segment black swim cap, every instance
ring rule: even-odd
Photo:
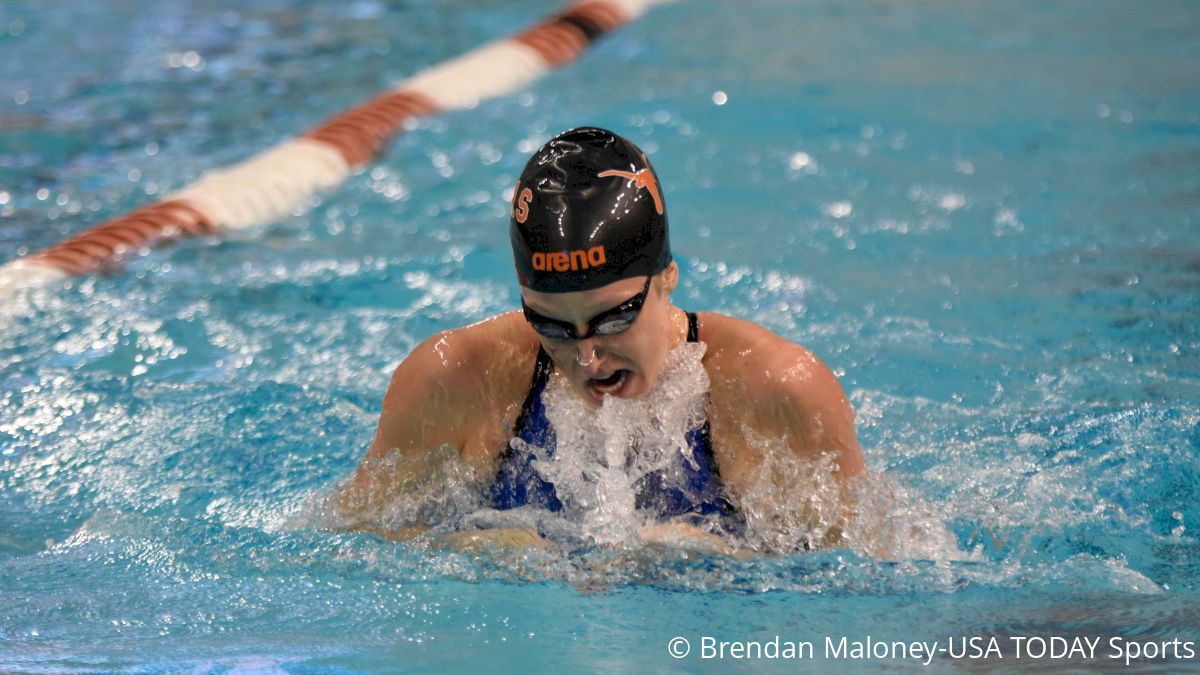
[[[564,132],[541,147],[526,165],[514,192],[510,232],[514,260],[520,284],[535,291],[554,293],[594,289],[625,278],[658,274],[671,262],[666,211],[656,175],[643,152],[631,142],[611,132],[597,128],[583,127]]]

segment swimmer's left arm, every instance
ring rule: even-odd
[[[854,425],[854,413],[837,378],[829,368],[809,350],[754,324],[738,320],[709,321],[722,331],[715,331],[718,342],[712,365],[714,400],[724,433],[739,437],[747,432],[765,439],[782,439],[798,459],[816,461],[832,453],[835,464],[834,475],[843,480],[861,473],[865,466]],[[737,484],[742,479],[750,480],[754,469],[762,460],[761,451],[752,444],[733,454],[721,467],[723,476]]]
[[[789,347],[778,351],[773,385],[766,388],[778,397],[776,422],[782,427],[782,436],[793,453],[800,459],[817,462],[832,454],[833,464],[832,475],[840,481],[842,498],[837,509],[840,513],[830,522],[823,535],[810,543],[821,547],[843,545],[846,529],[857,517],[854,497],[848,490],[849,480],[863,472],[865,465],[854,424],[854,412],[838,379],[824,363],[805,348],[788,342]]]
[[[855,414],[838,379],[822,361],[804,347],[780,339],[784,344],[772,350],[766,364],[767,380],[763,390],[776,400],[764,403],[772,420],[797,456],[803,459],[819,459],[823,454],[834,453],[834,475],[844,481],[864,471],[865,465],[854,424]]]
[[[828,529],[817,544],[838,545],[846,526],[856,515],[850,479],[864,471],[865,465],[854,427],[854,413],[835,374],[810,351],[751,323],[708,313],[702,332],[707,328],[710,351],[706,364],[711,380],[710,418],[713,435],[713,447],[722,479],[737,509],[754,509],[767,530],[782,522],[789,530],[825,522]],[[838,512],[814,513],[808,496],[812,490],[823,490],[825,483],[809,470],[822,471],[826,464],[843,497],[836,500]],[[784,492],[799,491],[794,497]],[[810,476],[816,483],[806,483]]]

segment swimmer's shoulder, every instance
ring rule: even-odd
[[[700,312],[698,316],[700,341],[707,345],[703,362],[710,376],[714,395],[749,405],[759,402],[767,406],[772,405],[781,395],[796,396],[794,382],[803,381],[819,387],[837,386],[836,380],[821,361],[807,348],[784,338],[756,323],[713,312]]]
[[[853,423],[854,413],[836,376],[826,364],[806,347],[786,339],[755,323],[712,312],[698,314],[700,341],[708,344],[703,362],[711,380],[712,402],[726,429],[747,427],[767,436],[787,435],[800,455],[828,450],[844,450],[843,464],[850,475],[861,469],[861,458]]]
[[[423,341],[405,360],[417,362],[419,374],[435,383],[459,405],[490,407],[494,403],[523,397],[528,388],[539,344],[536,336],[517,311],[497,315],[471,325],[440,332]]]
[[[415,359],[433,373],[441,371],[441,376],[449,384],[459,384],[473,388],[483,383],[506,378],[523,369],[530,370],[539,345],[536,336],[518,312],[513,311],[497,315],[473,324],[443,331],[429,337],[411,352],[409,359]],[[529,368],[522,368],[525,361],[530,364]]]
[[[797,366],[802,367],[814,366],[821,363],[812,352],[803,346],[783,338],[757,323],[713,312],[701,312],[697,314],[700,341],[708,345],[704,361],[711,367],[717,367],[730,375],[737,373],[746,383],[762,386],[777,380],[781,370],[795,372]]]
[[[427,438],[454,445],[469,454],[485,452],[504,439],[504,419],[515,419],[530,383],[538,347],[537,338],[518,312],[507,312],[468,326],[442,331],[429,337],[412,350],[395,369],[383,406],[380,431],[373,446],[395,447],[397,437],[411,437],[413,424],[429,429]]]

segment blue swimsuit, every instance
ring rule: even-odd
[[[670,472],[683,478],[670,478],[665,469],[649,473],[636,483],[636,509],[650,511],[658,520],[691,515],[695,521],[714,514],[718,515],[725,528],[731,530],[729,520],[736,517],[733,507],[724,496],[716,462],[712,453],[710,427],[706,420],[703,425],[688,432],[686,438],[693,462],[687,460],[682,453],[678,455],[680,473]],[[493,508],[500,510],[535,504],[551,511],[560,511],[563,506],[552,483],[545,481],[532,466],[534,455],[527,450],[515,448],[511,442],[502,458],[499,471],[490,493]],[[545,449],[552,457],[556,444],[555,430],[546,417],[543,394],[553,368],[552,361],[543,348],[538,351],[532,385],[516,424],[515,436],[531,446]],[[698,342],[698,328],[695,314],[688,313],[688,342]]]

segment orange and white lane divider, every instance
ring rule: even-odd
[[[366,103],[334,117],[301,136],[276,145],[236,165],[203,174],[198,181],[158,201],[118,217],[46,249],[0,267],[0,300],[24,288],[44,286],[67,277],[110,268],[126,257],[184,236],[212,234],[274,222],[303,207],[314,193],[339,185],[356,168],[372,162],[410,118],[471,106],[481,100],[516,92],[557,66],[578,57],[596,38],[641,16],[647,8],[666,0],[581,0],[518,35],[493,42],[419,73]]]

